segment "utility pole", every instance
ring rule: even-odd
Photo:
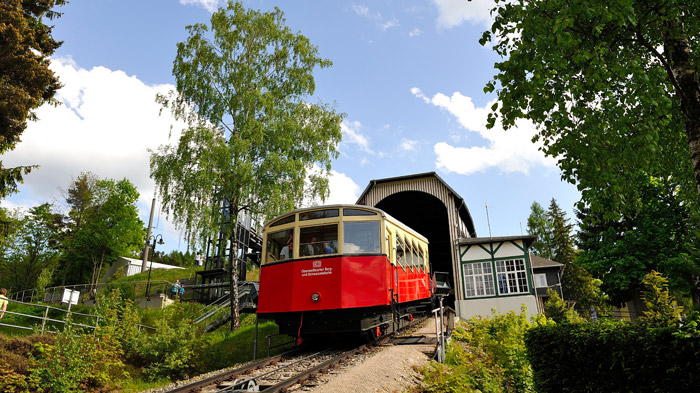
[[[155,196],[152,201],[152,205],[151,208],[149,221],[145,243],[143,255],[141,272],[145,272],[147,268],[147,259],[149,247],[149,240],[151,236],[151,231],[154,212],[156,198],[155,200]]]

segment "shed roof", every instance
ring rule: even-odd
[[[472,217],[463,198],[453,189],[435,172],[426,172],[422,173],[401,176],[371,180],[357,200],[360,205],[367,194],[374,186],[378,184],[395,182],[434,177],[454,196],[455,206],[461,219],[465,224],[470,235],[476,236],[475,228]]]
[[[563,264],[544,258],[537,255],[531,254],[531,260],[532,266],[534,269],[539,268],[552,267],[556,267],[560,268],[564,266]]]

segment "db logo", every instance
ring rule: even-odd
[[[313,261],[313,268],[320,268],[322,266],[322,262],[320,261]]]

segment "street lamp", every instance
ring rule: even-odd
[[[156,242],[158,240],[158,244],[163,245],[164,243],[163,238],[161,234],[157,234],[159,235],[151,235],[148,240],[152,239],[153,237],[153,244],[151,250],[151,258],[149,270],[148,275],[147,287],[146,292],[146,300],[150,302],[150,280],[151,276],[152,264],[155,252]],[[145,251],[148,252],[148,250]]]

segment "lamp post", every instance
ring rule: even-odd
[[[163,245],[164,243],[163,238],[161,234],[156,234],[158,235],[151,235],[148,239],[149,241],[152,237],[153,239],[153,244],[151,250],[150,267],[149,267],[147,284],[146,295],[146,300],[150,302],[150,282],[152,266],[153,259],[155,251],[156,243],[157,239],[158,241],[157,245],[158,244]]]

